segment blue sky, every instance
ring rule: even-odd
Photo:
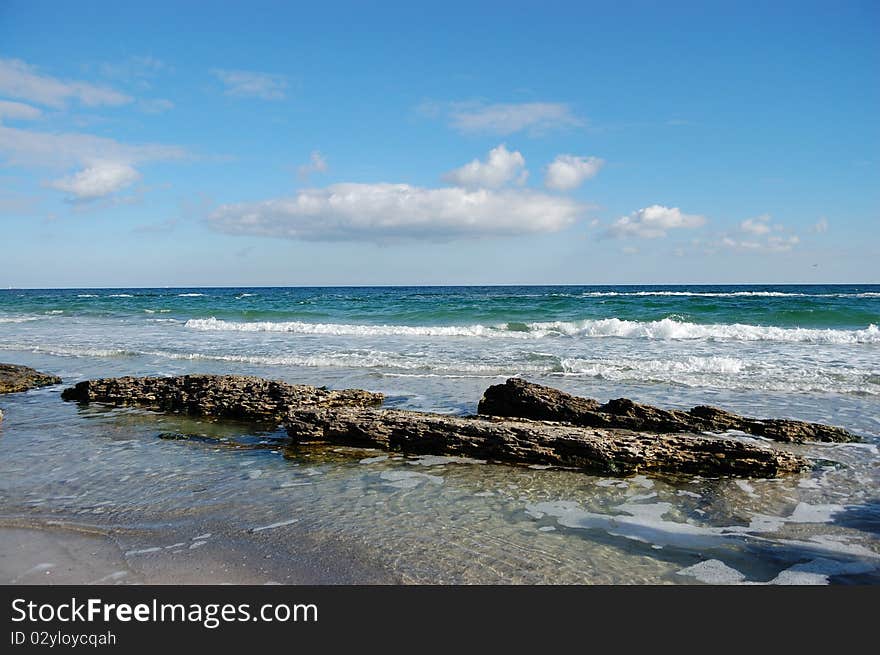
[[[3,0],[0,17],[0,285],[25,287],[211,285],[880,282],[880,186],[878,178],[880,87],[880,6],[876,2],[464,3],[319,3],[75,3]]]

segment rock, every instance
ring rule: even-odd
[[[25,391],[36,388],[61,383],[61,378],[56,376],[40,372],[28,367],[9,364],[0,364],[0,393],[12,393]]]
[[[503,384],[489,386],[479,404],[478,411],[481,415],[560,421],[583,427],[620,428],[638,431],[651,431],[664,433],[687,432],[720,432],[735,430],[784,442],[822,441],[827,442],[848,442],[859,441],[859,437],[839,427],[784,419],[757,419],[745,417],[711,406],[698,406],[688,411],[666,410],[648,405],[642,405],[625,398],[611,400],[604,405],[594,400],[577,397],[558,390],[528,382],[519,378],[510,378]]]
[[[367,407],[383,403],[383,395],[360,390],[332,390],[304,385],[293,385],[280,381],[247,376],[225,375],[185,375],[173,377],[132,377],[110,378],[85,381],[63,391],[62,398],[69,401],[97,402],[120,406],[133,405],[159,410],[220,418],[273,421],[280,423],[292,409],[323,406],[328,407],[344,406]]]
[[[455,455],[501,462],[560,466],[607,474],[624,475],[640,472],[655,472],[770,477],[807,468],[806,460],[788,452],[778,451],[766,446],[723,437],[640,433],[619,429],[587,429],[567,424],[482,417],[457,417],[400,410],[385,410],[350,408],[311,408],[292,411],[286,425],[287,431],[294,442],[328,442],[333,444],[381,448],[410,454]]]

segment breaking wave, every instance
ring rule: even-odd
[[[45,317],[37,316],[15,316],[13,317],[0,317],[0,324],[5,323],[21,323],[35,321]]]
[[[658,340],[754,341],[830,344],[880,344],[880,329],[874,324],[859,330],[788,328],[742,324],[700,324],[666,318],[655,321],[632,321],[615,318],[591,320],[523,323],[508,323],[494,326],[474,325],[448,326],[367,325],[324,323],[310,323],[299,321],[264,321],[246,322],[228,321],[213,317],[205,319],[190,319],[185,324],[186,328],[203,331],[273,332],[311,335],[346,336],[461,337],[478,337],[520,339],[532,339],[553,337],[586,338],[613,337]]]

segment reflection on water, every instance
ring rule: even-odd
[[[798,446],[799,451],[822,461],[812,472],[777,480],[710,479],[690,476],[607,478],[544,468],[495,465],[457,458],[401,456],[372,450],[329,447],[288,448],[284,431],[247,424],[208,422],[132,409],[109,409],[61,402],[57,387],[2,398],[7,417],[0,428],[0,500],[2,515],[38,524],[58,520],[120,531],[119,541],[127,561],[212,551],[212,556],[235,558],[242,550],[268,548],[284,557],[294,557],[300,539],[352,546],[402,581],[451,583],[639,583],[750,582],[807,583],[880,581],[880,518],[877,437],[870,431],[876,417],[855,399],[825,406],[803,397],[803,409],[764,397],[768,412],[822,420],[828,414],[847,427],[869,435],[868,444]],[[450,411],[470,411],[486,381],[474,385],[420,381],[418,386],[384,388],[357,372],[339,371],[331,386],[357,386],[392,392],[391,405]],[[86,362],[21,355],[14,360],[77,378],[108,374],[106,361],[97,372]],[[693,404],[694,398],[658,394],[657,399],[631,387],[623,393],[663,404]]]

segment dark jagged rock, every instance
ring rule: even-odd
[[[457,417],[408,411],[347,408],[316,408],[292,411],[286,426],[292,440],[298,443],[319,441],[342,445],[376,447],[413,454],[456,455],[502,462],[561,466],[602,473],[624,475],[639,472],[659,472],[767,477],[800,470],[807,466],[807,462],[794,454],[780,451],[758,444],[720,437],[640,433],[617,429],[587,429],[559,423],[480,417]]]
[[[383,395],[361,390],[332,390],[305,385],[293,385],[280,381],[247,376],[225,375],[185,375],[173,377],[132,377],[110,378],[85,381],[63,391],[62,398],[69,401],[96,402],[120,406],[133,405],[164,411],[177,412],[210,417],[281,422],[291,410],[317,406],[331,407],[344,406],[367,407],[383,403]]]
[[[56,376],[40,372],[28,367],[18,365],[6,364],[0,364],[0,394],[5,393],[12,393],[25,391],[36,388],[61,383],[61,378]]]
[[[528,382],[519,378],[510,378],[503,384],[489,386],[479,404],[478,411],[482,415],[568,422],[581,427],[614,428],[665,433],[688,432],[720,432],[735,430],[780,441],[797,443],[809,441],[838,442],[859,441],[859,437],[839,427],[786,419],[758,419],[745,417],[710,406],[697,406],[688,411],[666,410],[648,405],[642,405],[625,398],[615,399],[603,404],[591,399],[577,397],[558,390]]]

